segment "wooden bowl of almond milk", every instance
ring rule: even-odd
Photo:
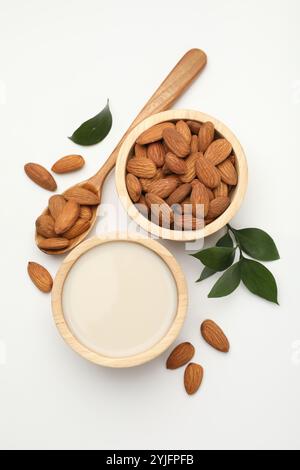
[[[67,344],[80,355],[91,362],[107,367],[130,367],[142,364],[155,358],[165,351],[177,337],[185,319],[187,308],[187,288],[185,278],[178,263],[170,252],[159,243],[151,239],[131,237],[114,234],[103,238],[94,238],[86,241],[72,251],[64,261],[55,279],[52,294],[52,306],[55,323],[61,335]]]

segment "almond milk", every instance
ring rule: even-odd
[[[95,352],[111,357],[126,357],[146,351],[163,338],[169,329],[175,317],[177,309],[177,287],[173,276],[167,264],[154,252],[142,245],[134,242],[124,241],[110,241],[93,248],[81,256],[72,267],[64,283],[62,304],[65,319],[74,336],[84,345]]]

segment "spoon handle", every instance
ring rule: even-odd
[[[137,116],[121,139],[119,143],[102,167],[88,182],[100,189],[106,177],[115,166],[119,150],[124,140],[133,128],[147,117],[154,114],[168,109],[171,105],[185,90],[205,66],[207,61],[206,53],[199,49],[191,49],[184,55],[165,79],[146,104]]]

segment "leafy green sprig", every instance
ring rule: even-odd
[[[205,266],[197,282],[199,282],[210,277],[218,272],[224,272],[215,284],[208,295],[208,297],[213,298],[223,297],[228,295],[235,291],[242,281],[249,291],[271,302],[278,304],[278,291],[276,282],[273,275],[260,261],[271,261],[279,259],[279,254],[274,241],[267,233],[262,230],[255,228],[249,228],[238,230],[227,224],[227,232],[217,243],[215,247],[204,249],[192,255],[194,257],[201,261]],[[249,259],[245,254],[249,256],[254,259]],[[239,260],[235,261],[238,254]]]

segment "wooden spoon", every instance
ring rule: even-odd
[[[98,172],[89,179],[72,187],[83,187],[97,194],[100,204],[103,184],[106,178],[110,172],[115,166],[119,150],[124,140],[132,129],[143,120],[151,115],[168,109],[173,103],[185,90],[205,66],[207,61],[206,54],[199,49],[191,49],[185,54],[169,74],[134,120],[110,156]],[[67,248],[59,250],[41,250],[48,254],[62,254],[68,252],[80,243],[88,234],[95,224],[97,213],[97,206],[91,206],[93,213],[90,226],[88,230],[79,236],[71,240]],[[36,232],[35,239],[37,246],[43,238]],[[42,213],[47,214],[48,208]]]

